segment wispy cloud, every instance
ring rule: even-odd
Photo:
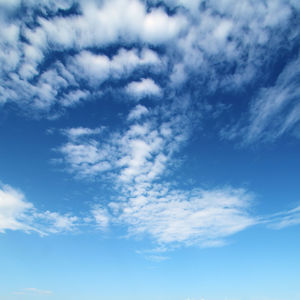
[[[98,135],[99,134],[103,131],[104,128],[102,127],[94,128],[94,129],[83,127],[75,127],[77,128],[72,128],[64,129],[62,132],[71,140],[75,140],[78,138],[94,135]]]
[[[298,83],[300,76],[300,58],[298,57],[288,64],[279,75],[274,85],[269,87],[265,87],[260,89],[257,95],[250,104],[250,109],[248,115],[248,124],[245,125],[243,121],[241,121],[235,126],[226,131],[223,132],[223,137],[230,138],[228,139],[241,138],[245,144],[260,141],[273,141],[286,133],[295,134],[297,136],[300,118],[300,106],[299,102],[300,94],[300,89]]]
[[[283,229],[283,228],[300,224],[300,206],[297,207],[287,211],[282,212],[272,215],[267,218],[268,227],[269,226],[274,229]]]
[[[78,217],[67,214],[62,214],[55,212],[46,211],[42,212],[37,210],[32,203],[26,201],[23,193],[7,185],[2,185],[0,188],[0,232],[3,233],[8,230],[19,230],[27,232],[36,232],[42,235],[47,235],[53,233],[60,233],[62,232],[73,231],[77,226]]]

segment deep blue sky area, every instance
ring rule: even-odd
[[[300,31],[299,22],[300,6],[298,0],[249,1],[215,0],[102,0],[34,0],[0,1],[0,275],[0,299],[11,300],[84,300],[299,300],[300,256],[299,226],[300,222],[299,158],[300,140]]]

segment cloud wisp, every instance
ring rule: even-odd
[[[269,87],[265,87],[260,89],[257,95],[250,104],[249,112],[247,113],[248,119],[246,125],[242,120],[228,131],[223,131],[223,137],[230,139],[241,138],[246,145],[254,142],[265,141],[273,141],[284,135],[285,133],[289,133],[299,138],[299,132],[298,132],[300,116],[300,106],[299,102],[300,96],[299,80],[300,76],[300,58],[298,57],[286,66],[279,75],[274,85]]]

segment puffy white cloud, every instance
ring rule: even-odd
[[[84,51],[75,57],[71,67],[71,70],[78,76],[86,80],[91,82],[93,85],[101,83],[109,77],[110,67],[110,61],[108,57],[104,55],[96,55],[88,51]]]
[[[75,47],[79,49],[114,43],[120,40],[128,42],[136,40],[140,40],[147,43],[159,43],[168,41],[176,36],[185,28],[186,24],[185,17],[182,15],[169,16],[166,12],[160,9],[154,9],[147,14],[146,7],[143,2],[135,0],[115,0],[113,1],[102,1],[101,4],[90,1],[80,3],[82,14],[68,17],[57,17],[49,20],[44,18],[39,18],[40,28],[47,37],[48,42],[59,48],[70,48]]]
[[[138,99],[142,98],[146,96],[159,96],[161,93],[161,89],[152,79],[148,78],[144,78],[140,81],[131,82],[126,88],[127,93],[128,93]]]
[[[94,54],[92,52],[84,51],[75,56],[68,59],[66,66],[59,62],[54,63],[52,67],[42,73],[38,74],[35,61],[33,64],[30,60],[20,66],[18,73],[12,73],[9,79],[4,81],[0,91],[1,101],[5,102],[9,100],[23,105],[23,109],[28,109],[33,106],[36,111],[49,111],[56,104],[66,107],[73,106],[96,95],[101,95],[99,88],[103,82],[112,79],[126,79],[135,70],[141,68],[152,68],[159,65],[161,61],[157,54],[152,50],[144,48],[140,51],[134,49],[130,50],[120,49],[117,54],[110,59],[107,56]],[[82,89],[80,85],[81,80],[88,84],[89,89]],[[37,80],[34,83],[29,79],[33,76],[37,76]]]
[[[173,17],[168,16],[162,9],[155,9],[145,16],[144,22],[143,26],[142,39],[148,42],[156,44],[157,43],[161,43],[171,39],[175,37],[186,27],[187,23],[183,15],[176,15]]]
[[[19,103],[21,107],[33,106],[36,110],[48,111],[57,104],[64,107],[73,106],[85,99],[92,98],[94,91],[80,90],[80,81],[85,80],[89,87],[98,91],[102,83],[112,78],[127,79],[136,68],[152,66],[151,72],[159,69],[171,84],[171,88],[177,88],[191,76],[195,75],[202,78],[208,92],[215,92],[218,88],[233,89],[239,88],[255,79],[262,65],[267,63],[276,53],[272,50],[282,45],[284,38],[286,47],[291,47],[298,29],[291,28],[289,22],[293,15],[299,8],[295,1],[284,1],[276,0],[266,3],[260,1],[254,5],[252,1],[235,2],[230,0],[210,1],[203,5],[200,1],[180,0],[163,2],[175,12],[169,15],[159,1],[118,0],[110,1],[39,1],[23,2],[29,13],[17,21],[3,17],[1,21],[0,38],[0,59],[2,66],[3,77],[1,81],[0,96],[1,102],[12,101]],[[143,87],[147,82],[134,86],[140,95],[148,91],[158,94],[160,90],[148,82],[148,88]],[[119,45],[119,52],[113,58],[101,53],[102,49],[112,45]],[[58,9],[69,9],[74,3],[78,4],[77,14],[57,15]],[[48,10],[52,12],[51,17],[39,17],[34,25],[31,21],[34,10],[40,10],[44,16]],[[164,56],[151,50],[124,50],[131,47],[146,48],[150,45],[159,46]],[[57,72],[56,80],[46,80],[43,74],[53,70]],[[64,53],[62,61],[50,62],[56,52]],[[9,5],[4,1],[1,6],[15,8],[22,2],[13,0]],[[274,32],[284,32],[290,29],[287,34],[274,36]]]
[[[104,81],[113,78],[119,78],[126,77],[131,74],[132,71],[140,67],[157,66],[161,61],[157,54],[151,50],[143,48],[139,53],[136,49],[128,50],[120,49],[117,54],[110,59],[104,55],[97,55],[87,51],[84,51],[72,58],[69,65],[69,68],[75,76],[86,81],[92,86],[98,87]]]

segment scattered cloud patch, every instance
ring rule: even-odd
[[[78,138],[86,136],[96,135],[100,134],[103,130],[105,128],[101,127],[95,128],[94,129],[83,127],[77,127],[75,128],[71,128],[65,129],[62,131],[68,138],[72,140],[76,140]]]

